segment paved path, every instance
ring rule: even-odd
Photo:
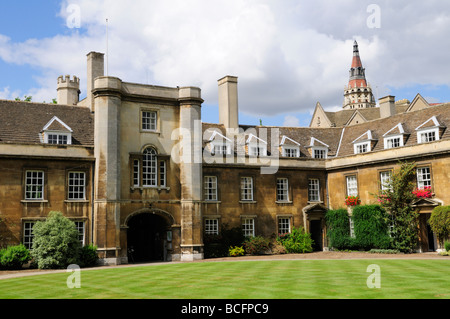
[[[378,254],[363,252],[312,252],[314,253],[298,254],[266,255],[260,256],[251,256],[233,257],[215,258],[200,260],[195,262],[212,262],[235,261],[246,261],[269,260],[337,260],[360,259],[431,259],[436,260],[441,259],[450,261],[450,256],[441,256],[435,252],[410,254]],[[12,271],[0,271],[0,279],[6,279],[54,273],[64,273],[68,271],[65,269],[59,270],[22,269],[24,270]],[[81,270],[96,270],[119,267],[133,267],[151,265],[157,265],[166,264],[169,262],[154,262],[150,263],[146,263],[106,266],[101,266],[90,268],[84,268]],[[173,263],[182,263],[180,262],[170,262]]]

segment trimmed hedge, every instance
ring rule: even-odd
[[[388,216],[384,209],[378,205],[362,205],[353,207],[352,216],[354,231],[354,237],[350,237],[350,224],[348,211],[343,208],[328,211],[325,217],[327,225],[327,236],[329,240],[329,246],[339,250],[359,250],[382,249],[388,249],[392,248],[391,239],[388,233],[388,223],[387,225]]]
[[[22,244],[15,246],[11,246],[5,249],[0,250],[0,269],[14,270],[18,270],[22,268],[24,264],[25,264],[31,260],[31,257],[28,249],[23,245]]]
[[[360,249],[367,250],[378,248],[379,249],[389,249],[391,246],[391,240],[388,234],[388,224],[386,223],[388,216],[384,209],[378,205],[363,205],[354,207],[352,215],[354,225],[355,241],[355,246]]]

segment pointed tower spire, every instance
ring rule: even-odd
[[[349,73],[349,81],[348,85],[345,90],[344,95],[344,101],[343,108],[345,109],[366,108],[375,106],[375,100],[373,96],[372,91],[370,87],[367,83],[365,75],[365,68],[363,68],[359,52],[358,44],[355,39],[353,46],[353,55],[351,67]]]

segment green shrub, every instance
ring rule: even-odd
[[[260,236],[256,236],[254,237],[250,237],[245,240],[244,244],[244,248],[246,253],[252,255],[258,255],[263,254],[270,249],[270,240],[264,237]]]
[[[311,238],[310,234],[306,233],[302,227],[294,228],[291,233],[280,235],[278,240],[281,245],[285,248],[287,253],[307,253],[312,252],[313,248],[312,247],[313,241]]]
[[[229,256],[234,257],[239,256],[243,256],[245,251],[244,250],[242,246],[240,247],[236,246],[234,247],[230,247],[229,252]]]
[[[446,251],[450,251],[450,242],[445,242],[444,247],[444,248]]]
[[[204,235],[204,254],[205,258],[212,258],[227,257],[229,254],[229,247],[236,246],[241,246],[245,240],[241,227],[229,228],[227,224],[222,225],[219,235]]]
[[[0,269],[17,270],[22,268],[22,266],[31,260],[31,257],[29,251],[25,246],[21,244],[22,245],[13,246],[0,250]]]
[[[355,238],[354,240],[354,244],[358,249],[369,250],[373,248],[384,249],[389,249],[391,246],[391,240],[388,233],[388,226],[386,222],[388,219],[388,215],[382,207],[378,205],[364,205],[360,206],[353,207],[352,217],[353,221]]]
[[[80,267],[91,267],[96,266],[97,262],[99,259],[97,252],[97,246],[91,244],[83,247],[82,248],[80,252],[79,263]]]
[[[341,209],[327,211],[325,218],[327,226],[327,236],[329,240],[329,246],[339,250],[354,249],[354,239],[350,237],[350,228],[349,217],[348,213],[346,209],[340,208]]]
[[[35,224],[33,228],[33,235],[34,233],[32,256],[35,258],[38,268],[42,269],[65,268],[69,265],[78,263],[81,248],[81,244],[78,238],[79,234],[74,223],[64,216],[59,212],[50,212],[48,218],[44,221],[40,221]]]
[[[439,206],[434,208],[428,222],[432,230],[438,238],[441,245],[445,242],[443,241],[448,238],[450,234],[450,206]]]
[[[370,253],[374,253],[387,254],[396,254],[400,253],[400,251],[395,249],[372,249],[368,252]]]

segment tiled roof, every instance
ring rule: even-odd
[[[371,130],[373,139],[377,139],[378,140],[372,151],[384,150],[383,135],[401,123],[405,133],[408,134],[404,146],[409,146],[417,144],[417,139],[416,128],[434,116],[436,116],[437,121],[446,128],[439,139],[450,139],[450,103],[440,105],[425,109],[412,112],[397,114],[393,116],[386,118],[371,121],[346,128],[342,138],[341,146],[339,154],[339,157],[343,156],[354,155],[353,141],[369,130]],[[388,134],[388,135],[401,133],[400,132],[397,127]]]
[[[40,136],[45,125],[55,116],[56,116],[73,130],[72,137],[72,145],[94,146],[94,117],[88,108],[82,107],[52,104],[48,104],[28,102],[0,100],[0,143],[40,144],[41,144]]]

